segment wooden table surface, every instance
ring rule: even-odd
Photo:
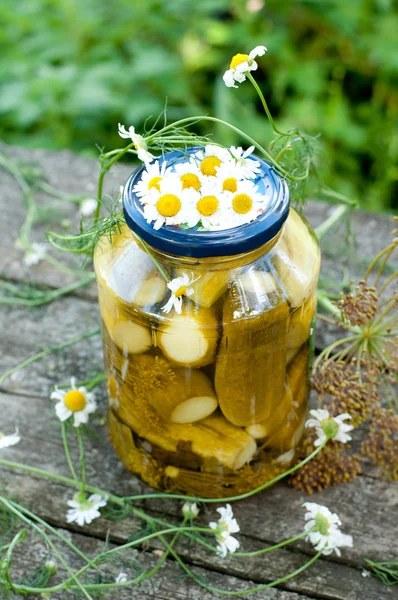
[[[282,483],[252,498],[235,504],[234,511],[241,528],[240,540],[243,551],[251,551],[268,544],[273,544],[299,533],[303,527],[303,502],[310,500],[327,506],[341,517],[343,531],[353,536],[353,549],[344,549],[341,559],[334,555],[322,558],[298,577],[281,585],[249,596],[264,600],[302,600],[319,598],[331,600],[386,600],[398,597],[398,588],[386,588],[375,578],[362,576],[365,556],[377,561],[398,560],[397,526],[398,486],[379,477],[377,470],[366,464],[362,473],[355,481],[309,496]],[[102,369],[101,337],[97,335],[20,370],[2,384],[0,399],[0,431],[11,432],[17,424],[23,440],[17,445],[1,451],[1,458],[21,462],[65,476],[69,474],[63,450],[59,423],[54,414],[54,404],[49,397],[53,385],[67,383],[72,375],[81,381]],[[100,324],[94,284],[77,293],[37,308],[0,305],[1,352],[0,373],[5,372],[23,359],[46,347],[59,344]],[[0,467],[0,485],[5,496],[12,496],[74,540],[86,553],[92,556],[102,548],[107,534],[112,545],[125,543],[138,528],[132,517],[118,523],[101,518],[84,527],[67,524],[65,514],[72,490],[61,484]],[[242,590],[280,577],[304,563],[313,552],[308,544],[301,542],[267,555],[244,560],[231,556],[225,559],[216,558],[202,547],[179,543],[179,552],[184,559],[212,585],[232,590]],[[22,265],[23,252],[15,247],[15,241],[26,212],[18,187],[11,176],[0,168],[0,196],[1,212],[0,235],[0,277],[11,281],[42,284],[54,289],[73,280],[45,262],[30,268]],[[344,244],[344,235],[336,234],[328,237],[323,249],[322,276],[336,279],[349,273],[353,278],[362,276],[364,264],[391,239],[392,219],[359,212],[354,215],[352,223],[357,245],[348,252]],[[91,421],[93,434],[86,442],[89,480],[92,484],[120,495],[131,495],[148,489],[119,463],[109,442],[105,422],[105,393],[103,387],[97,389],[100,408]],[[23,160],[39,162],[49,182],[59,189],[70,193],[94,195],[97,170],[96,161],[79,158],[68,152],[51,153],[45,151],[8,148],[9,156]],[[168,560],[158,574],[138,587],[113,592],[119,599],[160,600],[209,600],[221,596],[205,591],[186,578],[173,560]],[[40,537],[34,537],[17,552],[12,572],[18,576],[40,564],[49,553]],[[171,521],[180,515],[181,504],[168,500],[146,502],[146,509],[156,515],[167,514]],[[329,205],[309,201],[304,213],[315,227],[334,209]],[[140,550],[131,551],[129,556],[138,560],[147,568],[159,560],[154,553],[159,546],[155,543]],[[116,192],[131,170],[127,165],[115,168],[107,184],[108,192]],[[319,324],[315,345],[319,349],[336,336],[336,331]],[[77,227],[76,204],[66,203],[57,219],[69,218]],[[34,226],[33,240],[42,242],[47,224]],[[215,506],[203,512],[203,524],[215,518]],[[75,598],[71,592],[63,592],[51,598]],[[39,194],[41,205],[49,205],[51,198]],[[72,565],[79,566],[75,556],[66,553]],[[66,263],[73,264],[71,256],[57,256]],[[115,565],[115,574],[124,569]],[[77,458],[76,448],[72,447],[73,456]]]

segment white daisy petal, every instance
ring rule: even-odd
[[[234,73],[235,73],[234,69],[229,69],[224,73],[223,78],[224,82],[227,87],[233,87],[237,88],[239,86],[235,85]]]
[[[6,435],[1,432],[0,433],[0,449],[13,446],[19,443],[21,439],[18,428],[16,428],[14,433],[9,435]]]
[[[249,58],[252,59],[256,58],[258,56],[263,56],[267,50],[268,49],[264,46],[256,46],[249,54]]]
[[[125,127],[119,123],[118,126],[118,131],[120,136],[125,139],[131,139],[137,152],[137,157],[141,160],[146,164],[148,164],[153,161],[155,157],[147,150],[147,145],[144,138],[140,135],[135,132],[134,126],[130,126],[128,132]]]
[[[235,166],[238,178],[243,179],[247,178],[250,179],[256,178],[261,171],[261,163],[250,157],[254,150],[254,146],[252,146],[245,151],[241,147],[237,147],[231,146],[230,152],[233,157],[235,161]]]

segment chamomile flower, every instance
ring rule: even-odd
[[[66,518],[68,523],[76,522],[79,526],[83,526],[85,524],[90,524],[95,519],[101,516],[99,509],[102,507],[106,506],[107,502],[103,497],[98,494],[93,494],[87,499],[84,493],[79,492],[74,495],[73,500],[69,500],[67,503],[70,508],[67,512]]]
[[[201,172],[199,166],[198,162],[191,156],[189,160],[175,165],[175,171],[179,177],[182,184],[183,189],[193,188],[196,192],[200,189],[204,177]]]
[[[345,443],[352,439],[348,432],[355,428],[354,427],[344,422],[352,417],[347,413],[344,413],[335,417],[329,417],[329,411],[325,409],[319,409],[317,410],[310,410],[310,413],[314,418],[308,420],[305,425],[307,427],[314,427],[318,436],[314,443],[314,446],[319,446],[324,443],[327,439],[333,439]]]
[[[302,505],[307,509],[305,516],[305,525],[304,530],[308,532],[305,540],[311,542],[317,551],[322,551],[322,554],[328,555],[335,551],[338,556],[341,556],[340,547],[352,547],[353,543],[352,536],[343,534],[340,529],[341,522],[337,514],[331,512],[327,507],[311,502],[307,502]]]
[[[135,132],[135,126],[130,126],[128,132],[125,127],[119,123],[118,126],[118,131],[120,136],[125,139],[131,139],[137,152],[137,155],[140,160],[146,164],[147,164],[153,161],[155,157],[148,151],[148,148],[144,138],[140,135]]]
[[[239,169],[237,169],[235,160],[230,160],[225,162],[220,166],[216,168],[216,179],[221,191],[235,193],[237,190],[238,181],[242,178],[241,173]]]
[[[195,157],[200,163],[200,172],[205,176],[216,176],[217,172],[215,167],[220,167],[224,162],[229,161],[231,157],[229,151],[225,147],[209,144],[205,146],[204,151],[200,151],[196,153]]]
[[[44,259],[46,252],[46,244],[34,242],[32,243],[30,248],[25,254],[23,259],[23,263],[27,266],[32,266],[37,264]]]
[[[14,433],[9,435],[5,435],[4,433],[0,432],[0,449],[8,447],[15,445],[19,443],[21,438],[20,437],[18,428],[16,428]]]
[[[260,162],[250,157],[253,153],[255,147],[253,145],[244,151],[241,147],[235,147],[231,146],[230,151],[235,161],[235,165],[236,171],[240,179],[249,178],[247,179],[252,179],[256,178],[261,171],[261,166]]]
[[[55,390],[51,394],[51,399],[58,401],[55,407],[56,414],[62,423],[73,416],[73,425],[76,427],[88,422],[89,415],[95,412],[97,406],[94,393],[88,391],[82,386],[76,389],[75,378],[71,378],[71,389],[67,390],[61,390],[56,387]]]
[[[164,161],[160,167],[159,161],[155,161],[154,163],[146,165],[146,168],[143,172],[140,179],[134,187],[133,192],[145,202],[145,197],[154,189],[160,191],[160,183],[165,176],[167,167],[166,161]]]
[[[181,314],[182,308],[183,296],[189,297],[194,293],[194,289],[190,287],[199,277],[195,278],[192,276],[191,278],[185,273],[180,277],[175,278],[168,283],[167,286],[172,292],[170,298],[166,304],[162,308],[162,312],[168,313],[174,308],[178,314]]]
[[[258,193],[258,188],[249,180],[242,180],[238,182],[237,188],[235,193],[229,193],[229,204],[232,215],[231,217],[236,226],[250,222],[257,218],[264,210],[266,205],[265,195]]]
[[[229,209],[229,204],[228,199],[222,191],[219,182],[208,182],[203,185],[201,189],[201,194],[197,194],[196,197],[192,196],[184,208],[184,221],[189,227],[193,227],[199,223],[205,228],[212,229],[215,227],[227,228],[233,225],[231,219],[231,212]]]
[[[144,209],[144,215],[148,223],[154,222],[154,229],[157,230],[163,225],[178,225],[184,222],[182,209],[185,203],[189,201],[191,194],[196,192],[190,188],[188,189],[183,189],[182,184],[179,177],[173,173],[163,179],[159,182],[159,190],[153,189],[151,194],[146,197],[146,203]]]
[[[248,54],[236,54],[232,59],[230,65],[230,69],[224,73],[223,80],[227,87],[239,87],[234,83],[243,83],[246,79],[246,73],[257,69],[258,65],[254,59],[258,56],[263,56],[268,49],[264,46],[257,46]]]
[[[231,505],[227,504],[225,508],[221,507],[217,509],[221,516],[217,523],[215,522],[210,522],[209,527],[214,530],[215,536],[218,543],[218,547],[217,552],[222,558],[226,556],[228,552],[233,553],[240,547],[240,542],[230,534],[240,532],[240,528],[236,520],[233,516]]]

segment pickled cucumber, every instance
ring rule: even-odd
[[[200,367],[210,364],[214,359],[217,343],[218,334],[217,325],[217,320],[213,312],[209,309],[201,307],[187,301],[181,314],[173,314],[166,324],[159,327],[159,332],[157,336],[157,344],[161,349],[167,358],[176,364],[183,366]]]
[[[183,455],[187,455],[191,465],[196,462],[200,465],[209,460],[216,464],[220,464],[232,469],[239,469],[245,464],[252,460],[257,450],[257,446],[253,438],[242,429],[238,428],[227,422],[221,414],[215,414],[195,423],[190,424],[168,423],[160,419],[156,411],[146,399],[139,394],[134,396],[129,386],[122,386],[120,397],[120,406],[115,412],[119,418],[142,438],[146,440],[148,452],[152,450],[147,444],[167,453],[169,463],[174,455],[176,464],[183,459]]]
[[[210,458],[214,457],[223,464],[232,469],[237,470],[241,468],[252,460],[257,450],[257,446],[253,438],[242,429],[232,425],[220,414],[213,414],[197,424],[197,431],[192,437],[192,450],[205,457]]]
[[[274,405],[275,407],[268,419],[260,423],[257,423],[247,426],[246,430],[254,439],[261,440],[268,436],[279,427],[292,407],[293,399],[291,389],[287,382],[285,384],[285,391],[279,403]]]
[[[104,324],[111,338],[118,348],[124,352],[130,354],[140,354],[149,350],[152,344],[152,338],[150,330],[146,327],[140,324],[134,322],[120,315],[117,310],[110,310],[104,301],[101,304],[101,312]]]
[[[157,275],[157,271],[151,259],[133,240],[129,240],[129,244],[124,248],[116,249],[110,265],[105,273],[103,273],[103,277],[108,287],[120,298],[126,302],[130,303],[134,301],[134,297],[138,293],[143,281]]]
[[[152,306],[162,300],[165,296],[167,287],[165,279],[159,275],[154,274],[143,281],[135,293],[132,297],[131,302],[137,306],[141,307]]]
[[[281,426],[267,439],[266,445],[272,448],[283,452],[292,449],[296,446],[302,435],[305,423],[307,412],[308,384],[308,372],[309,350],[307,343],[301,349],[297,355],[288,367],[287,372],[287,379],[292,395],[292,406]]]
[[[197,370],[177,368],[175,371],[176,378],[171,382],[167,389],[153,389],[148,393],[149,402],[155,409],[162,419],[176,423],[192,423],[200,420],[208,416],[215,411],[218,405],[215,393],[210,380],[205,374]]]
[[[316,290],[320,264],[320,253],[319,246],[314,233],[293,208],[291,208],[283,234],[271,252],[271,260],[275,266],[279,280],[278,284],[282,287],[291,306],[295,308],[304,303]]]
[[[260,297],[267,293],[267,295],[278,292],[278,288],[275,280],[271,273],[264,271],[249,269],[240,279],[240,283],[244,290],[250,293],[256,294],[256,296]]]
[[[200,277],[189,286],[193,288],[194,293],[190,296],[191,300],[203,307],[209,308],[224,294],[227,289],[229,281],[232,275],[229,271],[222,270],[209,272],[197,273],[194,275]],[[177,270],[176,272],[176,276],[180,276],[187,271]]]
[[[234,285],[229,292],[224,304],[223,317],[224,329],[216,361],[215,388],[220,407],[225,417],[233,424],[239,426],[246,426],[264,421],[269,416],[284,394],[286,334],[288,314],[288,304],[284,302],[264,312],[249,308],[242,314],[242,305],[239,289]]]
[[[288,324],[287,337],[287,362],[290,362],[302,345],[306,342],[310,335],[311,324],[316,310],[316,292],[300,307],[293,312],[290,316]]]

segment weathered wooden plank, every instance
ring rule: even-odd
[[[18,501],[24,505],[32,506],[36,513],[53,525],[59,527],[66,527],[70,530],[105,539],[108,534],[111,541],[119,544],[127,542],[140,526],[136,519],[129,518],[121,522],[112,522],[102,518],[83,528],[65,523],[66,500],[70,497],[70,492],[62,485],[51,482],[46,485],[46,493],[43,495],[43,482],[36,478],[18,474],[12,474],[7,470],[0,469],[0,484],[5,487],[6,494],[16,496]],[[385,587],[376,579],[364,579],[360,569],[330,560],[321,559],[298,577],[284,583],[281,587],[313,597],[333,600],[362,599],[366,589],[366,600],[382,600],[392,598],[391,590]],[[226,559],[220,559],[201,547],[186,542],[177,544],[178,552],[187,563],[221,573],[260,583],[267,583],[297,569],[308,560],[308,556],[298,551],[299,547],[295,545],[295,550],[278,550],[264,556],[242,559],[232,556]],[[254,551],[268,544],[260,541],[261,533],[254,539],[244,534],[240,536],[243,551]],[[267,518],[259,513],[259,506],[255,507],[256,512],[250,511],[253,520]],[[204,525],[216,514],[213,507],[202,520]],[[146,546],[153,549],[161,548],[161,544],[151,540]],[[243,513],[248,515],[247,507],[242,503]],[[301,525],[296,524],[295,532],[299,532]],[[262,498],[262,504],[267,510],[267,504]],[[308,555],[313,554],[307,546]],[[227,586],[225,581],[221,587]],[[244,526],[240,520],[243,532]]]
[[[79,335],[84,332],[98,328],[100,321],[97,304],[69,297],[41,307],[33,308],[2,306],[0,310],[0,328],[2,332],[2,339],[0,361],[0,371],[3,373],[17,364],[23,359],[40,351],[45,347],[53,347]],[[4,382],[3,388],[19,393],[24,393],[48,395],[49,384],[66,383],[72,375],[80,379],[85,379],[92,374],[102,370],[103,366],[101,337],[98,335],[85,341],[70,347],[67,352],[54,353],[22,370]]]
[[[18,185],[8,172],[0,168],[0,208],[2,215],[0,222],[0,277],[11,280],[20,281],[57,288],[71,283],[75,278],[71,275],[62,273],[50,264],[43,262],[30,268],[23,265],[22,260],[24,252],[15,246],[19,231],[25,217],[26,211]],[[9,147],[4,145],[0,145],[0,151],[6,151],[10,158],[20,161],[40,164],[48,183],[64,193],[78,195],[96,196],[96,179],[99,167],[95,160],[83,159],[67,151],[55,152]],[[53,225],[58,228],[61,221],[69,221],[73,232],[79,229],[79,218],[77,204],[70,202],[63,202],[58,211],[54,214]],[[121,184],[131,171],[131,167],[122,165],[106,179],[105,192],[115,197]],[[80,269],[83,258],[52,251],[48,252],[68,266]],[[35,224],[31,241],[45,242],[48,222]],[[40,206],[48,207],[53,201],[46,193],[36,192],[36,196]],[[95,298],[97,293],[94,285],[78,292],[88,297]]]
[[[398,505],[398,484],[391,483],[366,477],[361,477],[351,483],[339,486],[311,496],[311,500],[328,506],[340,515],[346,531],[352,534],[355,540],[354,548],[344,552],[344,559],[360,565],[364,556],[379,560],[392,560],[398,557],[398,550],[396,546],[396,526],[394,512]],[[23,439],[19,445],[3,451],[2,455],[11,456],[13,460],[22,462],[60,474],[69,476],[59,433],[59,424],[53,414],[52,403],[47,398],[0,395],[0,411],[4,416],[4,427],[11,429],[14,424],[19,424]],[[276,542],[295,534],[302,527],[303,511],[301,504],[310,498],[299,491],[280,484],[259,495],[236,504],[236,512],[245,535],[266,542]],[[146,488],[125,470],[118,461],[109,442],[103,417],[103,409],[99,409],[91,425],[96,434],[86,440],[88,475],[92,484],[122,495],[132,495]],[[173,501],[150,501],[150,507],[156,511],[178,516],[179,505]],[[72,445],[77,460],[77,444]]]
[[[138,586],[130,586],[126,588],[116,588],[108,593],[110,598],[118,597],[122,600],[200,600],[213,600],[221,595],[204,590],[187,577],[183,577],[181,569],[173,560],[167,560],[165,564],[153,578],[143,582]],[[15,552],[11,570],[13,581],[17,582],[25,574],[31,572],[47,560],[54,560],[54,557],[39,536],[29,538],[29,563],[26,559],[26,552],[23,545]],[[150,552],[144,552],[132,549],[124,552],[123,557],[129,562],[121,564],[108,562],[101,566],[109,582],[121,572],[125,572],[131,579],[137,572],[128,566],[139,563],[142,569],[148,571],[154,568],[159,559]],[[245,580],[194,567],[193,570],[197,576],[205,578],[207,583],[215,587],[234,590],[244,590],[257,585],[249,580]],[[72,533],[68,530],[56,528],[60,532],[92,558],[104,549],[102,541],[79,533]],[[259,600],[309,600],[309,596],[274,588],[256,593],[255,597]],[[69,548],[62,546],[62,554],[69,564],[75,571],[84,566],[84,562],[73,553]],[[64,591],[57,594],[52,593],[50,598],[64,600],[76,600],[83,597],[70,591]],[[52,585],[68,578],[68,574],[61,564],[51,582]],[[18,600],[21,596],[12,594],[9,600]],[[35,595],[27,595],[28,600],[39,598]],[[60,549],[56,536],[50,536]],[[115,544],[110,544],[109,549],[115,548]]]

